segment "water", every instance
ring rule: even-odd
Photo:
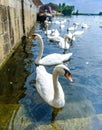
[[[19,101],[19,107],[12,112],[12,116],[9,120],[9,129],[11,130],[11,128],[15,130],[21,129],[22,130],[41,130],[45,129],[51,130],[49,129],[60,130],[74,130],[78,129],[83,130],[98,130],[102,129],[102,44],[102,28],[98,27],[102,24],[102,17],[98,16],[74,16],[70,18],[68,17],[60,17],[56,20],[70,20],[70,26],[72,26],[73,22],[86,23],[89,25],[89,29],[84,29],[84,33],[80,36],[76,36],[76,40],[73,42],[71,47],[65,52],[55,43],[50,42],[47,38],[43,31],[45,31],[43,27],[40,23],[37,24],[35,32],[40,33],[44,41],[44,52],[43,56],[55,52],[59,53],[63,53],[72,52],[73,54],[71,60],[65,64],[70,68],[72,76],[74,82],[71,83],[66,79],[62,76],[59,77],[59,80],[63,88],[65,95],[65,99],[66,103],[63,109],[59,110],[60,109],[54,109],[44,102],[37,92],[35,87],[36,79],[35,81],[36,75],[35,76],[36,68],[34,60],[37,56],[39,48],[37,41],[33,41],[33,44],[30,52],[32,55],[31,57],[27,57],[24,61],[26,70],[29,74],[26,79],[24,86],[25,90],[25,95]],[[63,37],[66,32],[67,34],[68,21],[65,22],[65,27],[61,29],[58,24],[50,24],[50,28],[57,28]],[[48,72],[52,73],[54,66],[46,67]],[[81,30],[79,25],[78,29]],[[52,124],[52,119],[54,121]]]

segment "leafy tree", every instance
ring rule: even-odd
[[[74,11],[74,6],[65,6],[65,7],[62,12],[64,15],[72,15],[73,9]]]
[[[66,7],[65,3],[63,3],[62,6],[62,10]]]
[[[80,14],[79,13],[78,9],[76,12],[76,15]]]
[[[59,4],[58,11],[61,12],[62,12],[62,7],[60,2]]]

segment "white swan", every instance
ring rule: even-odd
[[[52,31],[53,30],[49,30],[48,28],[49,24],[47,23],[46,22],[45,27],[46,28],[45,33],[46,35],[50,35]]]
[[[56,29],[52,29],[51,34],[51,36],[59,36],[60,34],[58,30]]]
[[[57,65],[54,69],[53,74],[48,73],[45,68],[44,66],[38,66],[36,70],[36,88],[38,92],[45,102],[46,102],[50,105],[55,108],[60,108],[64,107],[65,104],[64,93],[60,83],[59,83],[58,79],[58,75],[60,74],[65,76],[66,77],[72,82],[72,80],[71,75],[69,70],[65,65],[61,64],[59,65]]]
[[[58,43],[60,47],[60,48],[65,49],[69,49],[70,45],[67,40],[68,40],[68,36],[69,35],[65,34],[64,38],[60,37],[60,42]]]
[[[60,21],[60,28],[63,29],[65,27],[64,22],[65,21]]]
[[[85,23],[84,23],[80,26],[83,28],[89,28],[89,26]]]
[[[68,27],[67,30],[68,31],[75,31],[77,29],[77,25],[73,25],[72,27]]]
[[[52,36],[54,35],[50,36],[52,35],[48,36],[48,37],[51,42],[55,42],[58,43],[59,47],[63,49],[69,49],[70,46],[68,42],[69,38],[70,37],[66,34],[65,33],[64,38],[59,35],[56,35]]]
[[[45,25],[46,31],[45,29],[45,33],[49,39],[49,37],[59,36],[60,34],[58,30],[56,29],[51,29],[49,30],[48,28],[49,24],[47,22]]]
[[[60,34],[58,30],[56,29],[52,29],[51,34],[47,35],[48,39],[53,42],[58,42],[60,40],[58,38]]]
[[[69,42],[73,43],[71,42],[75,41],[75,37],[73,33],[69,32],[67,33],[69,34],[67,34]]]
[[[50,65],[54,65],[62,63],[69,60],[72,55],[72,53],[62,54],[56,53],[50,54],[46,56],[41,59],[41,58],[43,54],[44,47],[43,40],[41,36],[42,35],[36,34],[29,36],[29,39],[37,39],[38,40],[40,45],[40,49],[38,55],[38,56],[35,61],[35,64]]]
[[[85,32],[82,30],[78,31],[76,31],[72,34],[75,36],[78,36],[83,34]]]

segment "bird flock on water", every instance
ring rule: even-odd
[[[31,35],[30,34],[29,39],[34,40],[38,40],[39,46],[38,56],[36,58],[34,62],[36,66],[36,88],[38,92],[45,102],[49,104],[51,106],[55,108],[63,108],[65,104],[65,97],[64,93],[63,88],[60,83],[58,79],[58,76],[61,75],[65,76],[70,82],[73,82],[73,78],[72,80],[70,69],[63,63],[67,61],[72,58],[72,54],[71,52],[62,54],[58,53],[55,53],[49,54],[43,57],[44,46],[44,42],[42,37],[41,34],[37,33],[35,33]],[[77,36],[79,36],[83,34],[85,29],[90,28],[88,27],[90,26],[85,23],[73,22],[73,26],[70,26],[70,20],[68,19],[53,19],[52,21],[48,21],[47,18],[44,23],[45,29],[44,35],[45,34],[47,39],[53,43],[55,43],[61,48],[65,50],[67,50],[71,47],[72,43],[76,40]],[[54,24],[58,26],[59,26],[60,29],[68,30],[66,31],[68,32],[63,35],[65,36],[61,36],[59,31],[56,29],[55,28],[49,29],[49,25],[51,24]],[[48,73],[45,66],[51,66],[53,65],[55,66],[52,73]],[[81,27],[79,31],[78,29],[79,25]],[[67,28],[66,26],[66,21],[68,24]]]

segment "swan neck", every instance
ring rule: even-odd
[[[36,57],[35,63],[39,63],[40,60],[43,54],[44,47],[43,40],[39,35],[38,39],[39,45],[40,47],[37,58]]]
[[[66,49],[66,47],[67,37],[65,35],[64,39],[64,43]]]
[[[46,24],[46,33],[48,36],[48,24]]]
[[[58,96],[59,92],[58,81],[58,77],[59,73],[55,70],[54,69],[53,75],[53,79],[54,91],[54,98],[55,100]]]

